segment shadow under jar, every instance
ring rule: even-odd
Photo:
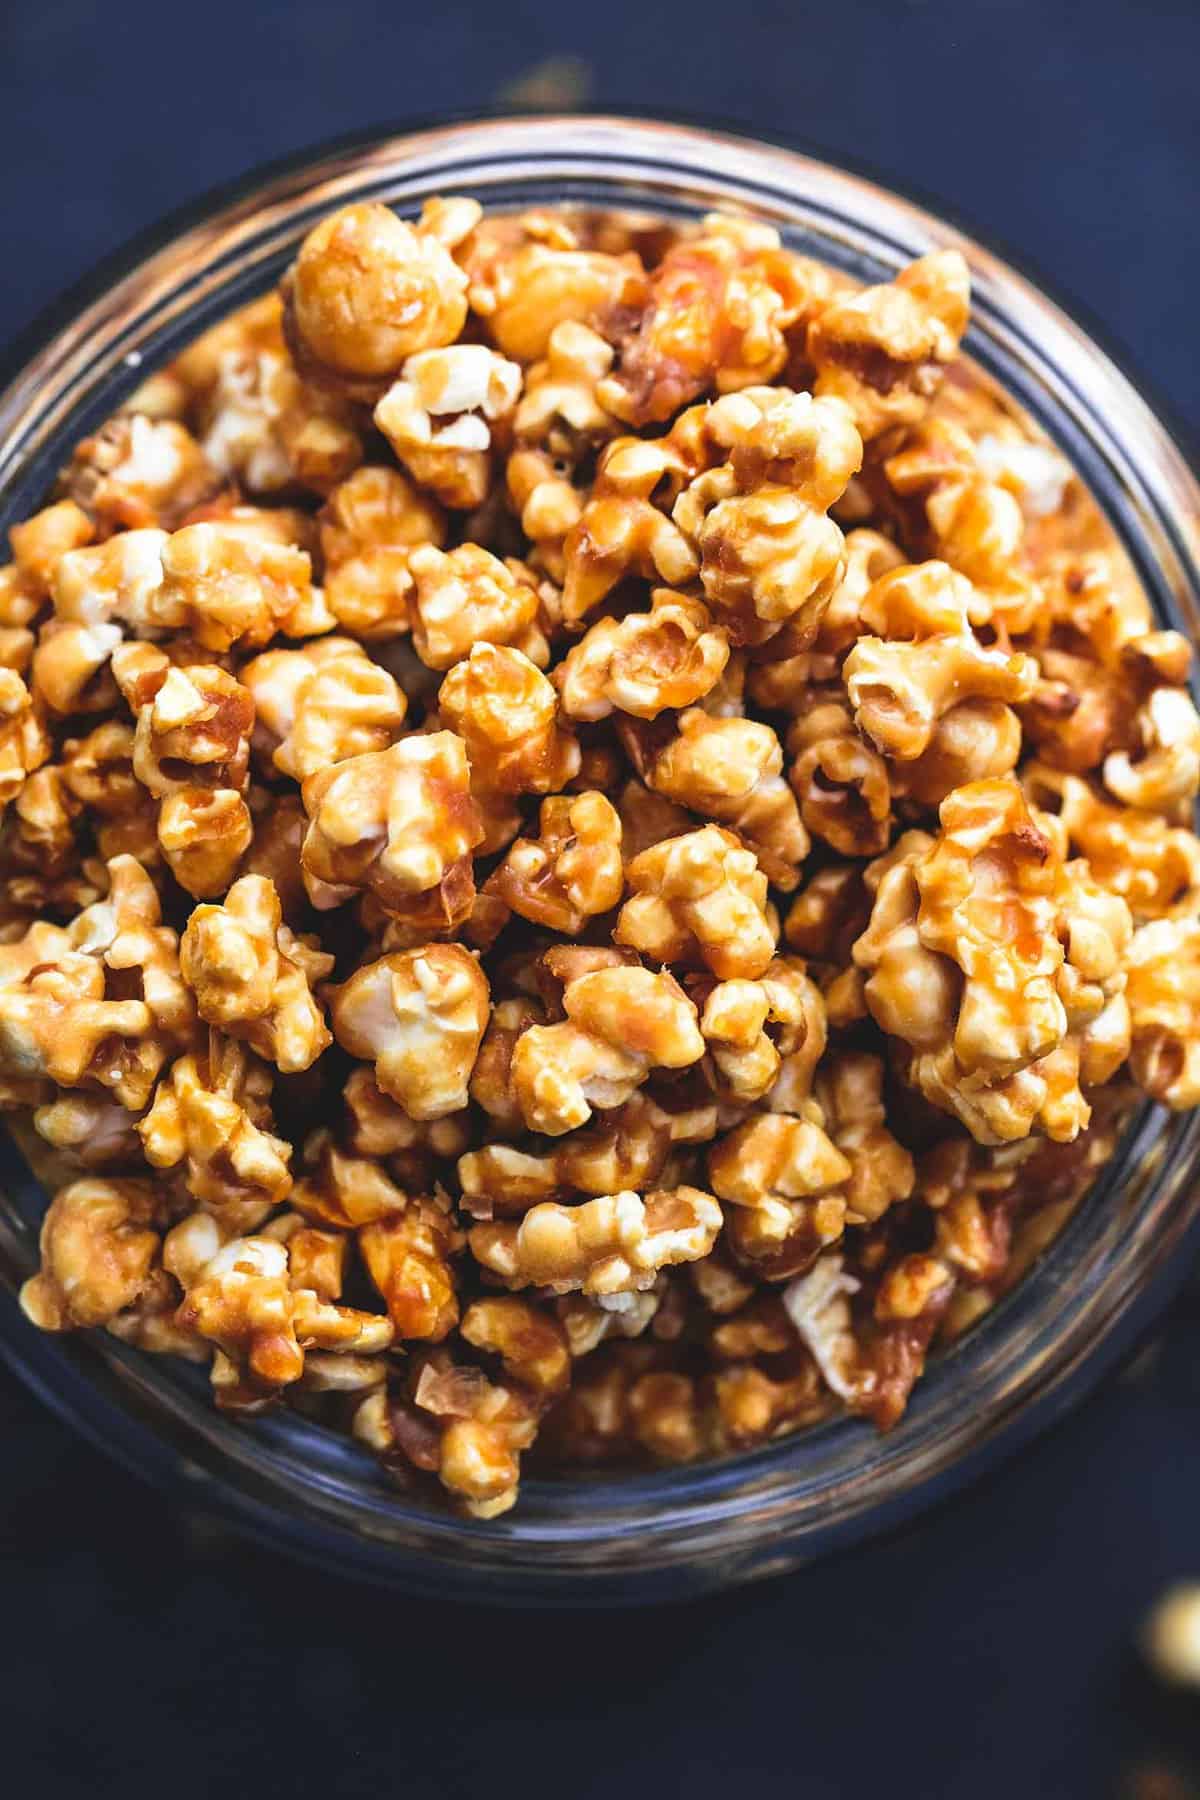
[[[433,1593],[509,1602],[642,1602],[683,1596],[792,1567],[913,1514],[1040,1430],[1110,1366],[1186,1271],[1186,1236],[1199,1209],[1200,1116],[1141,1108],[1087,1200],[1021,1283],[961,1339],[934,1355],[901,1423],[882,1437],[866,1422],[840,1418],[740,1457],[657,1472],[523,1481],[518,1510],[490,1522],[462,1521],[420,1495],[394,1491],[362,1447],[281,1408],[240,1423],[213,1410],[203,1370],[128,1349],[104,1332],[48,1338],[20,1317],[14,1290],[34,1268],[45,1197],[12,1140],[0,1141],[0,1348],[27,1381],[79,1429],[142,1473],[277,1544],[341,1570]],[[1070,460],[1122,542],[1161,622],[1194,636],[1200,619],[1200,489],[1163,426],[1094,342],[1023,277],[951,226],[864,180],[788,151],[690,128],[622,119],[569,117],[487,122],[390,137],[295,165],[153,248],[119,279],[109,274],[18,371],[0,402],[0,527],[32,513],[75,443],[111,415],[142,378],[215,321],[274,285],[307,231],[327,212],[352,200],[381,199],[412,217],[433,194],[470,194],[492,211],[556,204],[631,209],[682,223],[730,206],[777,226],[788,245],[870,283],[930,250],[957,246],[969,258],[975,294],[965,350]]]

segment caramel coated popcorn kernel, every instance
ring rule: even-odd
[[[335,1035],[347,1050],[373,1063],[380,1088],[416,1119],[438,1118],[466,1107],[468,1085],[488,1018],[488,984],[475,958],[460,946],[432,944],[423,949],[394,954],[362,967],[333,995],[332,1016]]]
[[[305,882],[315,907],[334,907],[363,889],[374,894],[388,911],[400,912],[413,897],[444,891],[450,911],[473,888],[468,855],[484,834],[470,793],[468,761],[463,741],[450,731],[406,737],[387,751],[366,752],[315,772],[305,782],[301,793],[310,821],[301,856]]]

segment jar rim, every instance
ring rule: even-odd
[[[207,1503],[309,1555],[441,1594],[486,1579],[488,1598],[515,1599],[663,1597],[788,1566],[886,1525],[946,1493],[1030,1435],[1108,1367],[1186,1268],[1182,1247],[1200,1215],[1200,1120],[1142,1109],[1085,1203],[1041,1260],[978,1326],[932,1361],[903,1421],[882,1439],[860,1422],[841,1419],[722,1462],[610,1479],[530,1482],[516,1512],[485,1524],[459,1521],[364,1476],[365,1452],[289,1416],[243,1426],[207,1412],[207,1395],[111,1339],[69,1344],[37,1337],[9,1303],[2,1350],[50,1402],[95,1436],[92,1400],[103,1408],[105,1442],[168,1479],[181,1454],[203,1472]],[[595,113],[437,125],[318,149],[248,182],[179,230],[174,219],[147,235],[127,272],[109,283],[103,269],[65,302],[71,316],[51,325],[0,394],[0,526],[30,510],[58,455],[160,359],[262,286],[314,217],[351,197],[382,197],[409,209],[437,189],[506,194],[516,203],[540,187],[687,214],[737,202],[851,270],[890,269],[929,249],[956,246],[968,256],[978,297],[968,344],[1067,453],[1119,531],[1159,612],[1194,637],[1200,620],[1200,487],[1170,432],[1091,332],[972,234],[868,178],[800,151],[689,125]],[[0,1274],[13,1286],[31,1269],[38,1191],[14,1147],[0,1144]],[[147,1415],[166,1456],[146,1454]]]

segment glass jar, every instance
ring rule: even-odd
[[[786,1569],[913,1514],[1043,1428],[1111,1365],[1184,1272],[1196,1212],[1200,1117],[1143,1109],[1085,1204],[1025,1280],[968,1335],[934,1357],[901,1423],[887,1435],[843,1418],[736,1459],[662,1472],[523,1484],[518,1509],[493,1523],[467,1523],[388,1486],[361,1448],[282,1409],[242,1424],[214,1411],[202,1371],[127,1349],[104,1333],[47,1338],[23,1321],[11,1292],[0,1296],[4,1353],[50,1404],[111,1453],[272,1542],[347,1571],[433,1593],[522,1601],[650,1602]],[[941,246],[962,248],[971,264],[975,296],[967,349],[1069,456],[1113,523],[1162,619],[1193,636],[1200,618],[1200,489],[1163,425],[1092,339],[1024,277],[951,225],[861,178],[783,149],[679,126],[607,117],[486,121],[377,140],[300,163],[172,233],[119,274],[109,270],[23,360],[0,403],[0,527],[33,511],[74,442],[110,414],[140,379],[209,324],[272,285],[313,222],[340,203],[375,197],[410,215],[433,193],[467,193],[498,209],[565,201],[685,218],[732,205],[778,226],[788,243],[870,282],[888,278],[906,260]],[[46,1202],[13,1144],[0,1138],[0,1273],[11,1291],[35,1265],[38,1220]]]

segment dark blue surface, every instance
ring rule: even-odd
[[[1133,1370],[1017,1462],[906,1533],[796,1577],[673,1613],[537,1617],[444,1608],[350,1587],[227,1539],[103,1462],[0,1373],[3,1672],[0,1700],[6,1790],[49,1797],[244,1794],[477,1796],[498,1786],[531,1794],[716,1796],[733,1786],[803,1796],[1116,1796],[1165,1800],[1200,1794],[1200,1714],[1153,1693],[1129,1650],[1134,1623],[1165,1581],[1200,1572],[1200,1306],[1192,1299]],[[1006,243],[1100,322],[1195,435],[1200,431],[1197,355],[1200,8],[1195,4],[1071,4],[1066,0],[873,0],[857,4],[648,4],[365,5],[362,0],[214,0],[189,11],[143,0],[0,0],[0,152],[8,175],[0,343],[119,242],[207,188],[313,141],[378,123],[490,105],[546,57],[580,58],[591,103],[718,115],[863,162]]]

